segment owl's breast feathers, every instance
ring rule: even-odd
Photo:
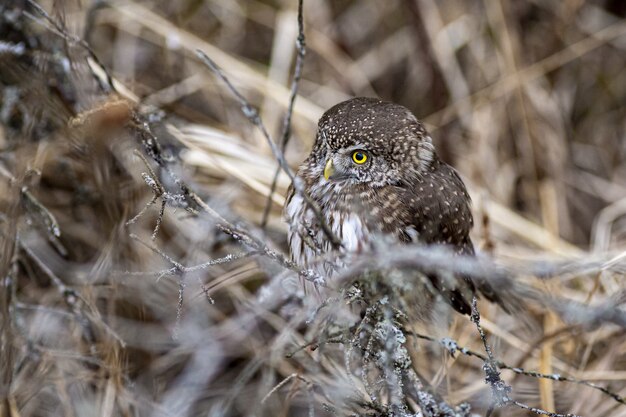
[[[395,184],[377,187],[360,184],[345,187],[319,177],[305,176],[305,188],[319,205],[326,222],[341,241],[345,251],[359,251],[368,246],[375,237],[392,239],[396,241],[447,245],[453,247],[458,254],[473,254],[473,247],[469,235],[473,222],[470,207],[470,198],[461,180],[453,169],[446,164],[435,160],[427,171],[421,175],[399,181]],[[331,244],[323,233],[313,212],[305,206],[303,199],[290,190],[285,212],[289,226],[290,249],[295,261],[308,265],[320,254],[331,250]]]

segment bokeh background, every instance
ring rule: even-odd
[[[442,157],[457,167],[476,189],[486,191],[489,197],[578,246],[607,245],[592,229],[601,211],[626,196],[624,183],[626,83],[623,20],[626,7],[620,1],[606,2],[490,1],[323,1],[306,4],[307,55],[295,120],[295,131],[288,158],[296,166],[310,150],[317,119],[325,109],[351,96],[376,96],[405,105],[430,127]],[[295,2],[180,1],[131,4],[96,11],[89,39],[97,53],[118,78],[140,95],[190,122],[201,123],[238,135],[259,154],[270,155],[260,137],[254,135],[227,90],[199,65],[193,49],[205,49],[260,109],[272,134],[278,138],[294,56],[294,43],[297,27]],[[622,239],[624,226],[617,223],[613,238]],[[212,56],[208,44],[222,53]]]
[[[172,415],[306,415],[313,394],[333,405],[320,386],[337,387],[336,396],[349,395],[342,363],[308,351],[300,358],[284,355],[310,340],[279,313],[262,309],[259,292],[283,272],[265,257],[244,257],[219,265],[171,273],[172,260],[188,266],[242,251],[242,246],[219,231],[212,216],[197,216],[170,201],[155,239],[151,239],[162,199],[129,225],[153,195],[144,173],[175,189],[173,176],[158,170],[142,143],[130,114],[136,110],[148,120],[172,172],[187,183],[221,215],[284,252],[286,227],[280,214],[290,180],[279,174],[266,230],[259,229],[277,164],[264,138],[245,116],[227,88],[196,56],[197,48],[208,54],[259,112],[273,138],[279,142],[296,59],[297,1],[210,0],[148,1],[41,0],[50,20],[26,0],[10,0],[0,6],[0,132],[2,259],[2,375],[3,415]],[[595,306],[624,302],[626,229],[626,1],[453,0],[307,0],[303,9],[307,50],[286,158],[295,169],[310,151],[318,118],[331,105],[353,96],[375,96],[405,105],[428,126],[441,157],[458,169],[471,190],[476,220],[474,239],[482,251],[505,263],[598,261],[602,267],[574,271],[533,286],[563,298]],[[496,306],[484,305],[485,325],[498,357],[508,363],[587,379],[626,395],[626,340],[622,326],[580,323],[539,306],[532,307],[525,321],[502,313]],[[467,400],[483,416],[490,400],[480,362],[451,358],[438,344],[418,343],[412,353],[421,373],[451,405]],[[519,400],[545,409],[589,416],[626,416],[626,407],[587,387],[521,377],[504,372]],[[476,331],[459,318],[439,332],[480,350]],[[104,91],[95,55],[113,77],[119,94]],[[530,415],[518,408],[507,408],[492,415]],[[347,414],[336,398],[336,413]],[[271,388],[295,373],[283,386]]]

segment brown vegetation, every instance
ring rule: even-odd
[[[306,56],[298,82],[298,3],[294,1],[221,0],[193,1],[10,1],[0,6],[0,416],[98,416],[380,415],[467,416],[471,415],[516,416],[536,414],[626,417],[626,6],[620,1],[405,0],[309,0],[304,5]],[[417,248],[370,254],[335,283],[339,294],[320,307],[301,295],[299,280],[308,276],[285,257],[285,227],[280,215],[290,178],[276,163],[283,156],[292,169],[308,154],[320,113],[337,102],[354,95],[378,96],[407,106],[426,123],[443,158],[458,168],[471,189],[477,221],[474,237],[484,256],[451,265],[445,253]],[[373,279],[369,271],[391,267],[460,271],[493,279],[522,310],[508,315],[495,305],[479,302],[487,344],[482,344],[477,325],[437,304],[435,321],[418,316],[393,279]],[[296,86],[300,90],[292,114],[288,103]],[[264,226],[264,214],[270,194],[272,203]]]

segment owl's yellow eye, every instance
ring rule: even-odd
[[[367,161],[368,157],[366,153],[362,151],[355,151],[354,153],[353,151],[352,157],[353,161],[357,164],[363,164]]]

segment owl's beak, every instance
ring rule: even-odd
[[[325,166],[324,171],[324,177],[327,181],[335,172],[335,170],[332,158],[329,158]]]

